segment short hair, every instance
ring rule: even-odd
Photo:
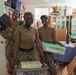
[[[30,12],[25,12],[24,17],[29,14],[33,16],[34,18],[34,15]]]
[[[43,17],[47,19],[48,19],[48,16],[47,15],[43,15],[39,18],[42,19]]]

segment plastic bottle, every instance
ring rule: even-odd
[[[66,40],[67,45],[69,42],[69,36],[68,27],[67,29]]]

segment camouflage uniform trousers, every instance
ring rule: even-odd
[[[35,55],[34,54],[34,50],[33,50],[29,52],[27,52],[19,51],[18,54],[17,61],[21,62],[22,61],[36,61]]]
[[[57,71],[53,60],[53,54],[48,52],[45,52],[45,56],[47,65],[48,65],[49,69],[48,72],[49,70],[50,75],[57,75]]]
[[[34,54],[34,50],[33,50],[29,52],[23,52],[19,50],[18,54],[17,59],[18,62],[25,61],[35,61],[36,59]],[[8,74],[10,75],[14,75],[15,70],[14,72],[13,59],[13,50],[9,51],[8,52],[7,50],[6,55],[8,62],[7,66]]]
[[[7,70],[9,75],[12,75],[14,70],[13,63],[13,52],[9,53],[8,52],[8,56],[6,53],[7,63]]]

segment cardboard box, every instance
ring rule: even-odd
[[[76,18],[76,14],[74,14],[73,13],[72,18]]]
[[[72,14],[76,14],[76,8],[73,8],[72,13]]]

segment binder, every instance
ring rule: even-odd
[[[3,14],[0,18],[0,31],[2,31],[8,27],[9,24],[10,26],[10,20],[11,20],[9,16],[7,14]]]

